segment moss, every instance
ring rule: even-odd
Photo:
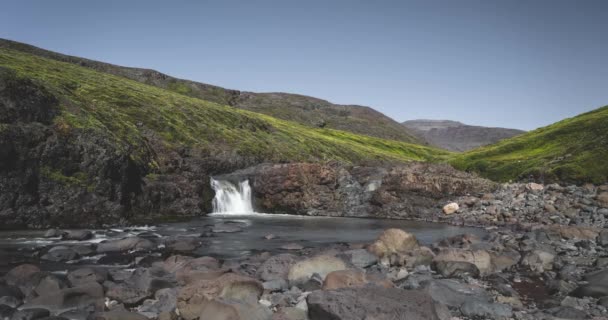
[[[76,172],[71,175],[65,175],[62,171],[46,166],[40,167],[40,172],[41,176],[45,177],[53,181],[66,185],[76,187],[80,187],[87,188],[90,192],[92,188],[93,190],[93,185],[88,184],[88,177],[86,173],[82,172]]]
[[[147,166],[155,165],[145,156],[149,151],[149,137],[153,136],[164,148],[175,149],[186,147],[204,151],[211,156],[232,153],[259,161],[271,161],[275,162],[337,160],[352,163],[367,161],[397,161],[426,160],[435,161],[448,156],[447,152],[414,144],[371,137],[338,130],[313,128],[296,123],[183,95],[177,92],[187,90],[181,83],[167,90],[71,64],[51,60],[8,49],[0,49],[0,66],[14,70],[18,76],[32,79],[42,84],[62,101],[62,112],[55,120],[56,129],[67,134],[72,130],[91,130],[108,137],[123,150],[127,150],[134,159]]]

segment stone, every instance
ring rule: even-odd
[[[137,308],[138,313],[145,315],[149,318],[157,318],[160,314],[165,313],[172,313],[176,310],[177,304],[177,290],[173,288],[165,288],[159,290],[154,294],[155,300],[145,300],[143,304]]]
[[[459,205],[456,203],[454,202],[446,204],[443,208],[443,212],[447,215],[453,214],[459,210]]]
[[[221,268],[218,260],[214,258],[205,256],[197,258],[188,257],[176,255],[168,258],[162,264],[165,271],[175,274],[176,280],[180,283],[188,283],[200,280],[208,280],[217,278],[228,271],[226,268]]]
[[[93,239],[94,235],[91,231],[87,230],[70,230],[62,234],[62,239],[67,240],[81,241]]]
[[[584,297],[591,297],[598,298],[608,296],[608,269],[604,269],[599,271],[586,274],[583,278],[587,283],[580,286],[570,293],[568,295],[581,298]]]
[[[83,285],[89,282],[93,282],[102,283],[107,279],[107,271],[103,269],[95,268],[82,268],[74,270],[68,273],[67,277],[70,283],[73,287],[76,286]]]
[[[465,301],[461,307],[461,311],[465,316],[472,317],[479,317],[483,319],[507,319],[511,318],[513,314],[511,306],[505,304],[481,301]]]
[[[281,249],[286,250],[302,250],[304,247],[302,245],[295,243],[289,243],[280,247]]]
[[[21,308],[24,309],[40,308],[48,310],[55,314],[72,309],[81,309],[91,307],[96,310],[103,310],[104,304],[104,291],[100,284],[93,282],[89,282],[84,285],[72,288],[63,289],[57,292],[37,297],[24,304]]]
[[[270,320],[272,316],[272,312],[267,308],[257,303],[246,303],[224,299],[216,299],[212,300],[204,301],[201,305],[200,319],[227,320]]]
[[[6,296],[10,297],[14,297],[20,299],[22,299],[24,296],[20,289],[17,287],[13,285],[6,284],[0,283],[0,297]]]
[[[273,280],[265,281],[263,284],[264,289],[270,292],[282,291],[287,289],[288,288],[288,284],[286,280],[284,279],[275,279]]]
[[[288,279],[290,284],[293,285],[303,284],[305,282],[315,273],[319,274],[323,280],[327,274],[334,271],[347,269],[346,265],[343,260],[333,256],[327,255],[321,255],[299,261],[289,268]]]
[[[400,229],[386,229],[371,246],[367,249],[373,254],[381,259],[385,258],[390,259],[391,256],[396,255],[402,255],[420,247],[415,236]]]
[[[8,306],[12,308],[16,308],[22,304],[22,300],[13,296],[0,296],[0,305]]]
[[[378,259],[375,255],[370,253],[367,249],[355,249],[349,250],[342,253],[337,256],[344,259],[345,261],[349,262],[354,266],[358,268],[366,268],[373,265],[377,263]]]
[[[430,280],[424,283],[424,291],[428,293],[432,298],[434,300],[447,306],[460,308],[466,301],[487,302],[492,301],[490,296],[482,287],[458,282],[452,279],[439,279],[437,280]]]
[[[35,288],[34,291],[38,296],[41,296],[53,294],[61,290],[66,288],[67,286],[64,281],[53,275],[47,275],[41,280]]]
[[[323,290],[312,292],[307,298],[307,302],[310,319],[326,319],[339,320],[362,319],[410,319],[431,320],[446,319],[450,312],[439,304],[433,301],[429,295],[422,291],[414,290],[405,290],[394,288],[364,287],[366,288],[345,288],[337,290]]]
[[[272,315],[272,320],[309,320],[308,316],[307,311],[299,309],[300,308],[290,307],[286,307],[280,309]]]
[[[194,251],[202,245],[202,241],[198,238],[192,237],[179,237],[165,242],[166,248],[172,251],[185,252]]]
[[[596,197],[596,199],[599,205],[604,208],[608,208],[608,192],[600,192]]]
[[[40,308],[31,308],[33,309],[19,310],[12,314],[11,318],[9,319],[14,320],[34,320],[39,319],[50,316],[50,312],[48,310]]]
[[[545,271],[553,269],[553,262],[556,256],[552,253],[540,250],[535,250],[525,255],[521,263],[525,266],[528,266],[531,270],[536,272],[541,273]]]
[[[121,239],[106,241],[99,243],[97,247],[97,253],[118,252],[122,252],[126,251],[139,250],[144,251],[153,249],[155,246],[150,240],[142,238],[136,237],[129,237]]]
[[[50,229],[46,231],[44,235],[45,238],[52,238],[59,237],[63,234],[57,229]]]
[[[342,288],[353,287],[360,287],[365,286],[368,282],[366,275],[362,272],[354,270],[339,270],[328,273],[324,280],[322,290],[330,290]]]
[[[604,247],[608,247],[608,229],[602,229],[599,234],[598,237],[597,243],[602,246]]]
[[[41,257],[41,259],[46,260],[57,262],[64,261],[68,261],[76,259],[79,255],[73,250],[69,247],[65,246],[55,246],[49,250],[46,254]]]
[[[102,312],[96,313],[91,316],[90,320],[149,320],[147,317],[141,314],[132,312],[122,309],[110,310],[112,311]]]
[[[440,250],[438,254],[434,258],[434,263],[445,262],[467,262],[472,264],[476,266],[479,271],[481,275],[486,275],[492,273],[492,263],[490,254],[484,250],[473,250],[453,248],[446,248]]]
[[[29,281],[33,275],[40,272],[40,270],[37,266],[29,264],[22,264],[12,269],[5,275],[5,279],[7,284],[17,286],[21,284],[29,282]]]
[[[477,278],[480,274],[480,272],[476,265],[472,263],[463,261],[439,261],[434,264],[434,268],[444,277],[450,278],[453,277],[460,277],[469,276]]]
[[[527,184],[526,185],[526,189],[532,191],[540,191],[544,190],[544,186],[541,184],[533,183],[529,183]]]
[[[289,254],[280,254],[271,257],[264,262],[257,270],[257,276],[263,280],[268,281],[278,279],[287,279],[288,274],[290,269],[297,261],[297,257],[293,255]]]

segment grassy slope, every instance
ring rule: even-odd
[[[462,154],[454,155],[450,161],[456,168],[478,172],[485,176],[494,180],[501,181],[524,179],[531,175],[537,178],[543,178],[547,181],[582,182],[605,183],[608,179],[608,106],[607,106],[553,124],[510,139],[504,140],[496,144],[476,149]]]
[[[132,150],[132,157],[138,158],[147,142],[143,134],[152,132],[169,148],[189,147],[198,149],[209,154],[230,153],[263,161],[312,161],[339,160],[352,163],[377,160],[386,161],[432,160],[445,156],[446,152],[418,145],[376,138],[330,129],[315,129],[295,123],[182,95],[171,91],[71,64],[48,59],[4,48],[0,52],[0,66],[15,70],[22,77],[29,78],[42,84],[62,100],[62,114],[54,119],[56,130],[94,130],[110,136],[120,145]]]
[[[0,39],[0,48],[16,50],[41,57],[69,63],[89,68],[94,70],[119,76],[203,100],[231,106],[306,125],[312,127],[322,127],[347,131],[381,138],[421,144],[425,144],[396,121],[371,108],[351,105],[346,106],[333,104],[320,99],[300,95],[283,93],[257,93],[237,91],[197,82],[175,78],[150,69],[124,67],[73,56],[65,55],[10,40]]]

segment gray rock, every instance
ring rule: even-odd
[[[142,314],[149,318],[157,318],[161,313],[166,312],[172,312],[176,309],[177,305],[177,290],[172,288],[165,288],[157,291],[154,296],[156,300],[146,300],[143,304],[137,308],[138,313]]]
[[[369,252],[365,249],[355,249],[353,250],[349,250],[342,253],[340,255],[344,260],[350,262],[354,266],[360,268],[366,268],[373,265],[378,261],[377,257]]]
[[[42,278],[34,290],[38,296],[42,296],[46,295],[53,294],[67,287],[65,281],[54,275],[48,275]]]
[[[63,289],[57,292],[37,297],[28,302],[21,307],[21,309],[33,309],[40,308],[49,310],[55,314],[67,311],[73,309],[80,309],[91,308],[97,310],[102,310],[104,306],[104,292],[102,286],[94,282],[90,282],[78,287]]]
[[[82,268],[69,272],[67,277],[70,283],[73,287],[83,285],[89,282],[93,282],[102,283],[107,279],[107,272],[105,269],[93,268]]]
[[[450,279],[442,279],[438,280],[429,281],[425,289],[435,301],[451,307],[461,307],[465,302],[470,301],[479,302],[481,303],[490,301],[490,296],[483,288],[466,284]]]
[[[41,259],[46,260],[57,262],[64,261],[68,261],[76,259],[80,255],[69,247],[65,246],[57,246],[50,249],[46,254],[41,257]]]
[[[506,305],[498,303],[481,301],[469,300],[464,303],[461,307],[461,311],[465,316],[472,317],[479,317],[487,319],[503,319],[510,318],[513,314],[511,306]]]
[[[258,277],[265,281],[280,279],[287,279],[288,274],[289,270],[297,261],[297,257],[291,254],[280,254],[271,257],[268,259],[258,268],[257,273]]]
[[[353,319],[417,319],[424,320],[449,319],[449,310],[433,301],[429,295],[422,291],[410,290],[404,290],[396,288],[386,288],[370,287],[368,288],[345,288],[337,290],[321,291],[316,291],[307,296],[307,301],[310,319],[348,320]]]
[[[65,232],[61,237],[65,240],[71,240],[82,241],[92,239],[94,235],[91,231],[87,230],[72,230]]]
[[[34,320],[39,319],[50,316],[50,312],[48,310],[39,308],[34,308],[36,309],[19,310],[14,313],[13,314],[10,319],[11,320]]]
[[[288,288],[288,284],[286,280],[282,279],[273,279],[275,280],[271,280],[263,282],[263,285],[264,289],[271,292],[280,291],[286,290]]]
[[[45,238],[52,238],[59,237],[63,234],[57,229],[50,229],[46,231],[44,235]]]
[[[606,229],[602,229],[598,236],[598,241],[597,239],[598,244],[599,244],[604,247],[608,247],[608,230]]]
[[[433,264],[435,268],[442,276],[450,278],[453,277],[462,277],[467,275],[473,277],[477,278],[480,274],[479,270],[476,265],[468,262],[460,261],[439,261]]]
[[[4,296],[0,297],[0,305],[3,305],[8,306],[12,308],[16,308],[22,304],[22,300],[12,296]]]
[[[608,296],[608,269],[607,269],[596,272],[590,273],[585,275],[584,278],[588,283],[580,286],[573,291],[568,295],[581,298],[584,297],[593,297],[598,298]]]
[[[115,252],[119,252],[135,250],[152,250],[155,246],[150,240],[142,238],[136,237],[129,237],[123,239],[107,241],[98,244],[97,249],[97,253]]]

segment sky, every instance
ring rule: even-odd
[[[0,12],[0,37],[22,42],[59,52],[126,66],[151,68],[173,76],[245,91],[298,93],[328,100],[335,103],[371,106],[398,121],[414,119],[449,119],[477,125],[506,127],[530,130],[608,104],[608,0],[501,0],[341,1],[318,0],[232,1],[125,1],[3,0]]]

